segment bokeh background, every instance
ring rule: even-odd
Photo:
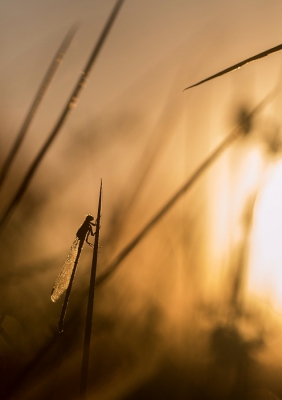
[[[85,246],[79,263],[67,312],[65,333],[58,335],[57,327],[62,301],[53,304],[50,299],[51,289],[86,213],[96,215],[100,182],[103,178],[103,209],[97,277],[101,276],[129,242],[150,220],[238,123],[243,137],[226,150],[206,172],[96,289],[88,388],[88,399],[282,399],[282,370],[282,255],[281,66],[281,56],[279,52],[206,84],[183,92],[184,88],[237,62],[281,43],[281,0],[208,1],[174,0],[128,1],[124,4],[95,64],[77,107],[73,110],[36,173],[25,195],[1,233],[0,256],[0,347],[1,395],[3,399],[78,399],[87,295],[92,255],[91,247]],[[0,4],[0,41],[1,55],[0,78],[0,144],[1,168],[51,60],[69,28],[79,22],[79,28],[50,87],[30,127],[27,136],[0,192],[0,210],[3,215],[28,168],[55,124],[94,46],[114,3],[108,0],[82,1],[2,0]],[[254,117],[246,117],[273,88],[278,88],[276,96],[265,104]]]

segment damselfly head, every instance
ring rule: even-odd
[[[94,219],[94,217],[92,215],[88,214],[86,216],[86,220],[89,221],[95,220]]]

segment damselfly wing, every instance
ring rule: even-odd
[[[70,251],[64,264],[56,280],[53,288],[51,294],[51,301],[55,302],[65,293],[71,284],[73,279],[76,268],[84,242],[85,240],[89,246],[94,247],[88,240],[89,235],[94,236],[93,228],[91,227],[96,225],[92,222],[94,219],[92,215],[88,214],[85,219],[83,223],[76,233],[76,238],[71,247]]]
[[[77,257],[80,241],[77,237],[72,245],[66,260],[56,280],[53,288],[51,294],[51,299],[54,303],[55,302],[60,298],[62,294],[64,294],[68,287],[70,282],[71,277],[75,264]]]

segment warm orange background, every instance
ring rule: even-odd
[[[26,194],[1,236],[1,315],[5,316],[2,327],[17,345],[24,370],[53,335],[61,306],[50,303],[51,288],[86,213],[96,214],[100,178],[103,178],[103,208],[98,275],[140,229],[146,224],[241,118],[242,113],[251,111],[275,85],[281,86],[281,53],[274,54],[218,79],[184,92],[184,88],[235,63],[281,43],[281,1],[203,1],[165,0],[135,1],[125,2],[91,73],[78,105],[72,112],[37,172]],[[233,358],[227,368],[217,365],[214,379],[207,366],[212,358],[207,345],[207,338],[213,335],[218,325],[230,328],[248,361],[250,344],[262,335],[267,347],[255,358],[263,367],[258,374],[263,377],[260,389],[278,393],[282,391],[269,377],[267,366],[281,368],[282,262],[282,215],[281,152],[269,150],[271,139],[281,131],[281,93],[252,120],[250,130],[224,154],[133,251],[105,286],[96,292],[98,318],[103,329],[93,337],[94,346],[104,369],[93,362],[94,390],[99,399],[123,399],[159,371],[164,357],[171,357],[181,371],[189,369],[193,387],[200,387],[204,369],[209,378],[205,382],[216,398],[227,398],[236,385]],[[43,76],[62,39],[72,24],[79,21],[79,29],[32,124],[20,153],[0,194],[0,211],[4,211],[30,163],[54,125],[87,60],[113,4],[109,1],[14,1],[0,2],[0,118],[0,157],[4,160]],[[54,383],[62,397],[68,380],[77,379],[76,365],[80,363],[80,343],[84,321],[72,323],[72,337],[80,338],[59,369],[65,375]],[[23,383],[26,399],[54,398],[45,390],[54,380],[51,362],[47,362],[46,372],[33,377],[32,373]],[[85,246],[70,303],[69,316],[73,315],[87,288],[91,250]],[[21,365],[2,335],[0,345],[4,355],[3,370],[12,380],[21,370]],[[220,367],[227,375],[221,391],[211,382],[221,382]],[[194,360],[200,373],[192,373]],[[236,274],[241,276],[236,290]],[[132,200],[127,212],[123,207]],[[113,360],[121,360],[118,368]]]

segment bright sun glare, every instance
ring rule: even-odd
[[[268,167],[261,186],[259,192],[254,212],[253,229],[251,240],[248,287],[250,293],[254,294],[268,301],[278,312],[282,313],[282,216],[282,212],[281,208],[282,202],[282,161],[280,160]]]

